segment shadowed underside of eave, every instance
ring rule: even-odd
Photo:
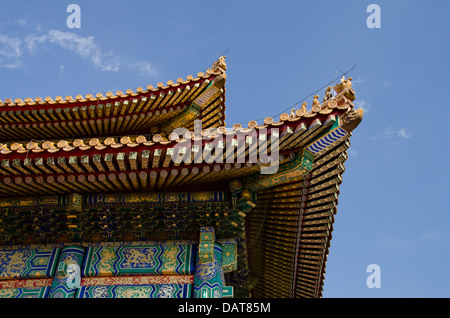
[[[277,298],[292,297],[321,297],[322,293],[325,274],[325,267],[331,239],[332,226],[337,209],[339,189],[349,146],[349,138],[342,140],[331,149],[315,159],[313,170],[307,175],[293,182],[258,192],[256,206],[247,217],[247,231],[250,267],[250,273],[257,282],[252,291],[253,297],[273,297]]]

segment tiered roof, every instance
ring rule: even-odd
[[[321,103],[315,95],[311,109],[304,103],[301,108],[281,115],[275,119],[268,117],[262,122],[250,121],[246,127],[236,123],[231,130],[224,127],[226,62],[221,57],[211,68],[197,76],[173,82],[122,93],[71,98],[10,100],[0,101],[0,139],[0,210],[0,240],[5,244],[69,242],[71,233],[81,240],[90,240],[191,239],[195,226],[215,224],[218,237],[238,236],[240,245],[239,272],[229,277],[257,297],[321,297],[326,260],[328,254],[338,195],[351,134],[362,118],[362,109],[354,110],[355,93],[351,87],[351,78],[343,80],[333,88],[337,94],[331,95],[329,90]],[[273,175],[261,175],[261,169],[271,164],[259,158],[255,161],[252,155],[268,148],[267,153],[279,152],[279,171]],[[62,209],[81,193],[85,212],[79,214]],[[236,190],[227,186],[238,179],[244,190],[236,204]],[[194,119],[202,119],[202,129],[195,128]],[[184,128],[181,133],[173,133],[174,128]],[[10,211],[22,211],[24,218]],[[25,222],[25,218],[34,222],[32,226]],[[184,161],[176,160],[180,155]]]
[[[129,89],[125,92],[119,91],[115,93],[108,92],[105,97],[102,93],[82,95],[61,97],[42,97],[19,99],[21,98],[0,100],[0,140],[5,141],[63,138],[62,137],[118,136],[133,132],[134,134],[156,132],[167,130],[182,126],[188,128],[192,127],[192,117],[178,123],[183,113],[187,113],[194,105],[194,110],[200,112],[195,118],[202,119],[205,128],[210,127],[217,127],[225,124],[225,76],[226,64],[220,58],[214,65],[205,72],[198,73],[196,78],[190,75],[184,81],[181,77],[174,81],[170,80],[165,84],[161,82],[154,87],[150,85],[145,88],[140,87],[135,90]]]

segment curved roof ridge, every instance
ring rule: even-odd
[[[122,98],[144,94],[150,92],[158,92],[172,88],[177,88],[178,86],[200,81],[202,79],[206,79],[212,76],[224,74],[226,69],[225,57],[221,56],[213,65],[204,72],[199,72],[196,76],[188,75],[185,81],[181,76],[174,81],[172,80],[168,80],[165,85],[163,82],[158,82],[156,86],[151,85],[147,85],[146,89],[142,87],[139,87],[135,89],[128,89],[124,92],[119,89],[115,94],[112,92],[107,92],[105,96],[101,93],[83,95],[79,94],[74,97],[68,94],[66,97],[58,96],[53,98],[49,96],[44,98],[40,97],[36,97],[33,99],[28,97],[24,99],[20,98],[10,99],[12,98],[0,99],[0,107],[9,106],[22,106],[51,105],[58,104],[63,105],[78,102],[84,102],[89,101],[91,102],[104,101],[108,99]]]

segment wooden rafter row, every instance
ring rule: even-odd
[[[42,158],[38,159],[35,166],[27,167],[27,174],[19,173],[15,176],[7,176],[0,179],[0,196],[6,197],[14,194],[19,196],[72,193],[95,193],[165,189],[184,186],[191,184],[213,183],[259,172],[261,165],[248,163],[226,163],[201,166],[194,166],[190,169],[183,167],[170,168],[161,160],[156,161],[154,156],[153,161],[147,160],[137,164],[136,153],[132,153],[126,157],[124,153],[113,154],[107,154],[103,160],[95,156],[93,160],[87,156],[83,156],[79,161],[77,157],[70,157],[68,162],[64,160],[59,160],[57,165],[53,159],[50,164],[44,165]],[[287,156],[281,155],[279,164],[283,164],[295,158],[291,155]],[[130,168],[138,168],[131,171]],[[152,168],[153,164],[157,168]],[[56,173],[57,169],[61,173]],[[144,165],[148,168],[143,169]]]
[[[252,296],[259,297],[320,297],[324,276],[324,270],[337,204],[337,198],[344,168],[344,164],[349,143],[348,139],[343,139],[328,151],[321,154],[315,159],[313,169],[308,175],[298,180],[259,192],[256,206],[248,217],[248,227],[247,231],[250,249],[250,258],[251,270],[259,279]]]

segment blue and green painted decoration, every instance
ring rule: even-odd
[[[214,227],[201,227],[200,242],[190,241],[179,241],[153,242],[135,242],[131,245],[108,243],[91,243],[76,245],[34,246],[24,250],[22,246],[0,249],[0,298],[22,298],[26,297],[49,298],[171,298],[212,297],[232,297],[233,291],[232,286],[225,286],[224,273],[237,270],[237,245],[235,239],[215,239]],[[138,279],[143,275],[161,277],[160,282],[152,283]],[[177,282],[163,279],[177,276],[182,277],[190,277],[191,281]],[[81,283],[84,280],[105,279],[106,284]],[[130,279],[137,281],[129,284]]]

